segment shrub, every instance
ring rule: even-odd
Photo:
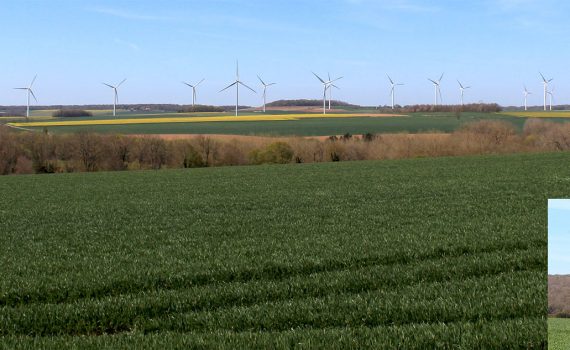
[[[375,134],[367,133],[365,134],[363,134],[361,138],[362,138],[362,140],[366,142],[370,142],[374,140],[376,137],[376,135]]]
[[[270,163],[277,164],[285,164],[291,162],[294,154],[293,150],[289,144],[285,142],[277,142],[269,144],[265,149],[259,149],[253,150],[250,154],[250,159],[251,163],[256,164]]]
[[[60,109],[54,112],[53,112],[52,116],[57,118],[64,117],[62,118],[71,117],[91,117],[92,113],[91,112],[79,109]]]
[[[185,106],[177,111],[179,113],[203,112],[223,112],[226,110],[222,107],[206,105],[198,105],[190,106],[192,105],[188,106]]]

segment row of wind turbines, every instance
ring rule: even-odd
[[[328,91],[328,110],[331,110],[332,88],[340,89],[335,82],[343,78],[342,76],[334,79],[328,73],[328,80],[325,80],[315,73],[311,73],[323,84],[323,114],[326,114],[327,109],[326,103]],[[236,87],[236,96],[235,115],[238,116],[239,100],[239,86],[241,85],[255,93],[257,92],[240,80],[239,73],[239,65],[236,60],[236,80],[218,92],[222,92],[234,86]],[[549,85],[553,78],[546,79],[540,71],[539,73],[541,77],[544,90],[544,110],[547,110],[547,95],[550,98],[549,109],[552,110],[552,105],[554,88],[549,89]],[[437,80],[427,78],[434,85],[434,106],[438,106],[438,102],[443,103],[441,92],[441,82],[444,76],[444,72]],[[28,87],[14,88],[20,90],[25,90],[27,93],[26,116],[28,119],[30,115],[30,97],[33,97],[37,103],[37,99],[32,89],[34,83],[38,75],[35,75]],[[108,83],[102,83],[113,90],[114,95],[113,104],[113,116],[116,116],[116,107],[118,103],[118,89],[126,80],[126,78],[116,85],[112,85]],[[390,85],[391,104],[391,108],[395,110],[395,90],[397,86],[403,86],[403,83],[397,83],[387,74]],[[202,79],[197,83],[193,84],[183,81],[182,83],[186,85],[192,89],[192,105],[194,108],[197,98],[197,87],[206,79]],[[258,74],[258,78],[263,88],[263,112],[266,112],[266,99],[268,87],[277,83],[266,83]],[[464,96],[465,90],[470,89],[472,86],[465,86],[458,79],[460,94],[460,102],[463,107],[464,103]],[[527,110],[527,103],[528,95],[533,94],[524,85],[524,109]]]

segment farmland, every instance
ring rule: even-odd
[[[549,350],[567,350],[570,346],[570,318],[548,318],[548,334]]]
[[[458,346],[464,348],[543,348],[546,343],[546,199],[570,195],[570,175],[566,166],[570,153],[332,163],[273,166],[206,168],[202,169],[4,177],[0,183],[0,275],[0,347],[143,347],[280,348],[425,348]]]
[[[511,123],[521,130],[526,120],[534,116],[520,116],[520,113],[506,114],[466,112],[461,114],[459,119],[454,113],[412,113],[405,115],[380,116],[373,110],[362,109],[350,113],[312,114],[301,114],[293,112],[273,111],[269,115],[247,112],[237,117],[224,113],[132,113],[123,111],[115,118],[100,112],[89,118],[50,118],[48,112],[36,111],[29,123],[21,119],[4,119],[5,123],[11,121],[11,125],[39,131],[45,128],[50,132],[65,133],[84,131],[107,133],[138,134],[214,134],[296,136],[321,136],[351,134],[408,132],[412,133],[438,131],[443,132],[454,131],[466,123],[481,120],[503,120]],[[566,122],[570,119],[560,118],[556,111],[551,118],[542,115],[543,120]]]

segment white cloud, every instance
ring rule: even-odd
[[[128,47],[133,50],[139,51],[140,49],[140,48],[137,44],[123,40],[119,38],[115,38],[115,43]]]
[[[392,10],[404,12],[414,12],[418,13],[427,12],[437,12],[441,9],[430,4],[422,3],[421,1],[403,0],[376,1],[373,0],[346,0],[347,3],[354,5],[366,4],[367,5],[377,5],[381,8],[388,10]]]
[[[151,15],[138,13],[134,12],[110,8],[93,8],[88,11],[116,17],[126,19],[132,20],[155,21],[162,21],[173,20],[173,18],[168,16]]]

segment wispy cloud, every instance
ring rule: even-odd
[[[115,43],[120,45],[125,46],[133,50],[138,51],[140,50],[140,48],[137,44],[123,40],[119,38],[115,38],[114,41]]]
[[[139,13],[135,12],[126,10],[111,8],[90,8],[89,11],[97,13],[129,20],[150,21],[166,21],[175,19],[171,16],[153,15]]]
[[[440,11],[440,8],[431,4],[421,3],[420,1],[404,0],[392,0],[379,2],[370,0],[346,0],[346,2],[350,4],[357,5],[363,4],[368,5],[374,4],[385,10],[392,10],[402,12],[427,13]]]

